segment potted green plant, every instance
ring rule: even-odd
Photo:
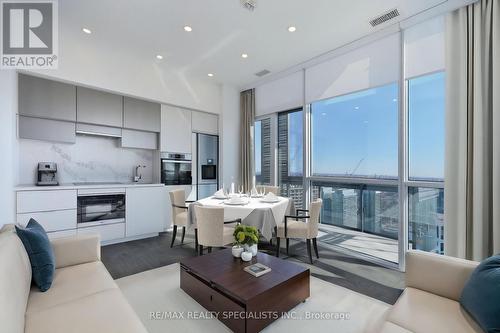
[[[252,226],[240,224],[235,228],[233,235],[235,239],[235,246],[243,247],[245,252],[251,252],[253,257],[256,255],[258,250],[257,246],[259,238],[259,234],[258,229]]]

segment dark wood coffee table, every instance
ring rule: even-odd
[[[245,262],[232,256],[230,248],[206,255],[181,260],[180,281],[180,287],[189,295],[209,311],[214,312],[218,319],[228,327],[235,332],[258,332],[306,299],[310,296],[310,273],[308,269],[298,265],[266,254],[260,253],[249,262]],[[244,271],[243,268],[257,262],[271,267],[272,271],[260,277],[255,277]]]

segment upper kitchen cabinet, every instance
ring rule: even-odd
[[[161,145],[160,149],[162,152],[185,153],[191,154],[191,143],[192,139],[191,135],[192,131],[191,126],[191,111],[182,109],[181,108],[165,105],[161,105]]]
[[[77,122],[82,123],[118,127],[122,128],[123,122],[123,98],[122,96],[95,90],[82,87],[77,87]]]
[[[151,132],[147,131],[141,131],[135,130],[123,129],[121,135],[122,133],[121,140],[121,146],[124,148],[132,148],[143,149],[158,150],[158,133]]]
[[[128,97],[124,97],[123,103],[123,127],[125,128],[132,129],[155,132],[160,132],[161,126],[161,109],[160,104],[145,101]]]
[[[76,121],[76,87],[72,85],[31,76],[19,74],[19,83],[18,81],[19,90],[18,94],[19,98],[19,106],[18,113],[21,115],[55,120]]]
[[[192,131],[194,132],[210,134],[218,134],[218,117],[217,115],[201,112],[192,111]]]
[[[76,138],[75,123],[73,122],[55,120],[32,117],[19,116],[18,121],[18,134],[20,138],[65,143],[76,143]]]

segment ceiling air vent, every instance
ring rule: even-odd
[[[241,0],[241,4],[247,9],[250,11],[252,11],[256,8],[256,4],[257,0]]]
[[[254,74],[257,75],[255,76],[261,77],[266,75],[270,73],[270,71],[266,69],[261,71],[260,71]]]
[[[398,9],[393,9],[369,21],[373,28],[374,27],[381,24],[386,22],[400,15]]]

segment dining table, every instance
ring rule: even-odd
[[[211,207],[220,207],[224,208],[224,221],[230,221],[240,219],[242,224],[256,227],[264,238],[268,240],[272,239],[273,231],[277,225],[283,223],[284,219],[286,215],[293,215],[294,207],[293,199],[277,196],[277,202],[266,202],[263,198],[251,197],[244,197],[246,202],[243,204],[231,204],[229,199],[219,199],[212,196],[197,201],[188,206],[188,228],[196,228],[196,217],[194,207],[196,205]]]

